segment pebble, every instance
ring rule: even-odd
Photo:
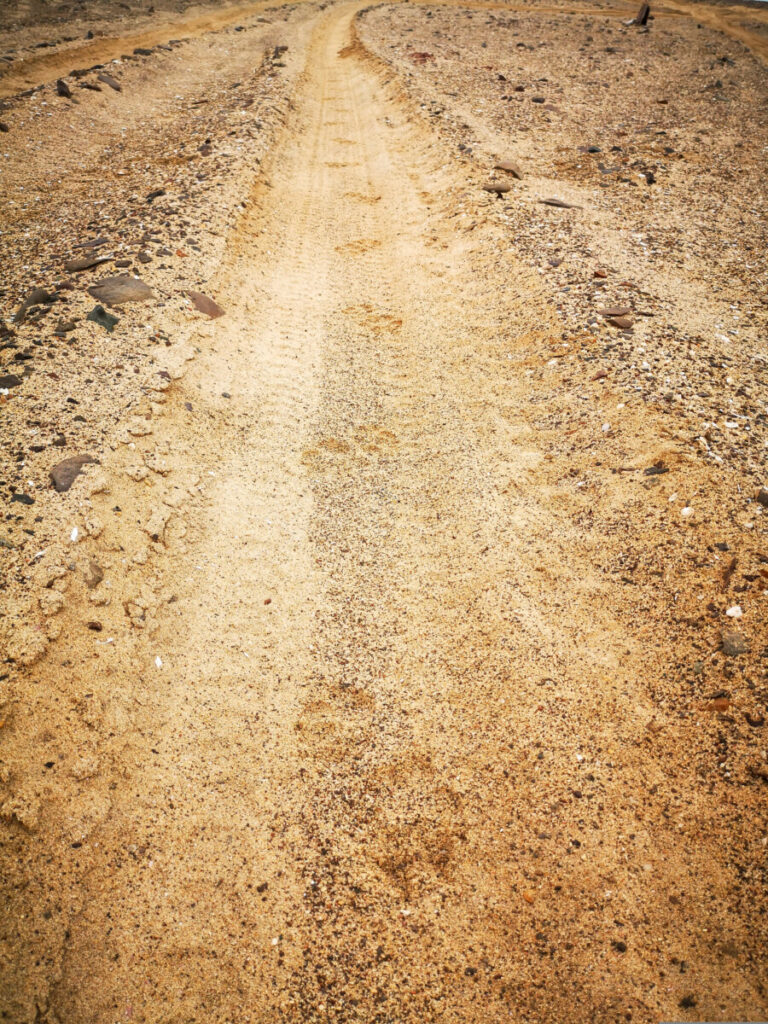
[[[196,309],[212,318],[218,318],[224,314],[224,310],[213,300],[204,294],[193,290],[187,290],[186,294],[190,297]]]
[[[118,318],[110,314],[100,305],[96,305],[89,313],[86,319],[96,323],[103,327],[111,333],[118,322]]]
[[[509,161],[500,161],[494,165],[494,169],[501,170],[508,174],[509,174],[516,178],[521,180],[523,176],[521,170],[516,163]]]
[[[71,98],[72,94],[71,90],[68,84],[62,79],[58,79],[56,83],[56,90],[58,95],[65,98]]]
[[[507,182],[496,182],[492,181],[483,185],[483,190],[487,192],[499,195],[507,193],[511,191],[511,185]]]
[[[127,302],[142,302],[154,297],[154,293],[152,289],[138,278],[127,275],[121,275],[111,278],[107,278],[88,288],[89,293],[95,298],[110,306],[117,305]]]
[[[99,73],[97,77],[99,81],[100,81],[107,85],[114,90],[118,92],[122,92],[122,86],[118,81],[108,74],[104,73]]]
[[[88,269],[110,261],[113,258],[109,256],[101,256],[93,254],[93,255],[83,257],[70,261],[65,264],[65,270],[68,272],[76,272]]]
[[[60,493],[68,491],[76,478],[80,473],[84,465],[97,462],[98,460],[89,455],[78,455],[67,458],[56,464],[50,471],[50,476],[55,489]]]
[[[756,497],[757,502],[762,506],[768,508],[768,487],[763,486],[759,490]]]
[[[570,209],[582,209],[577,204],[573,204],[557,198],[546,198],[539,200],[539,203],[557,208]]]

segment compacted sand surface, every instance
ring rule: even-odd
[[[768,725],[768,352],[766,342],[766,13],[757,8],[670,2],[641,27],[623,4],[467,3],[156,5],[10,5],[0,77],[2,236],[0,367],[2,617],[0,621],[0,1020],[19,1022],[554,1022],[766,1019]]]

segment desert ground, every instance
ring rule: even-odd
[[[226,3],[5,0],[0,13],[0,492],[5,509],[0,535],[0,1021],[16,1024],[460,1024],[768,1020],[768,6],[664,0],[638,20],[637,4],[615,0]]]

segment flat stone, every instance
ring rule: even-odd
[[[608,322],[612,325],[620,329],[625,330],[632,328],[634,322],[631,318],[620,316],[613,317],[609,317]]]
[[[0,375],[0,389],[8,389],[22,385],[22,379],[16,375],[12,374],[8,374],[6,375]]]
[[[65,264],[65,270],[68,272],[76,272],[88,269],[110,261],[112,257],[93,254],[92,255],[83,257],[70,261]]]
[[[582,207],[557,198],[546,198],[538,201],[542,204],[557,208],[570,209],[579,209]]]
[[[508,182],[498,182],[492,181],[483,185],[483,190],[493,194],[504,194],[511,191],[512,187]]]
[[[112,306],[128,302],[143,302],[154,297],[154,291],[140,279],[127,275],[121,275],[111,278],[107,278],[88,288],[89,293],[98,300]]]
[[[631,307],[622,306],[617,307],[609,307],[598,310],[599,315],[608,318],[623,317],[632,312]]]
[[[120,92],[122,91],[122,86],[118,81],[108,74],[102,72],[97,75],[98,80],[106,84],[115,91]]]
[[[736,630],[723,630],[721,635],[722,643],[722,650],[725,655],[729,657],[736,657],[749,651],[749,645],[746,639],[742,633]]]
[[[104,328],[111,333],[119,321],[118,318],[109,313],[101,305],[97,305],[89,313],[85,319],[96,323]]]
[[[494,165],[494,169],[500,170],[520,180],[522,179],[523,175],[518,165],[510,161],[500,161]]]
[[[224,310],[213,300],[204,294],[193,290],[187,290],[186,294],[190,297],[197,310],[207,315],[212,318],[218,318],[224,314]]]
[[[98,462],[98,460],[89,455],[77,455],[66,459],[56,464],[50,471],[50,476],[55,490],[60,493],[68,491],[81,471],[84,465]]]

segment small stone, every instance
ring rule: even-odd
[[[512,187],[508,182],[498,182],[492,181],[483,185],[483,190],[490,193],[500,195],[510,192]]]
[[[93,589],[101,583],[104,577],[104,570],[95,560],[90,559],[83,573],[85,582],[88,589]]]
[[[57,94],[62,97],[67,98],[71,98],[72,94],[71,90],[68,84],[62,79],[57,79],[56,86]]]
[[[118,81],[108,74],[102,72],[97,75],[98,80],[106,84],[115,91],[120,92],[122,91],[122,86]]]
[[[142,302],[155,297],[152,289],[138,278],[127,275],[120,275],[112,278],[107,278],[88,288],[89,293],[95,298],[109,306],[117,305],[128,302]]]
[[[93,254],[70,261],[65,264],[65,270],[68,272],[76,272],[88,269],[110,261],[112,257]]]
[[[624,317],[631,312],[631,308],[624,306],[618,306],[616,307],[609,307],[597,310],[598,314],[607,319]]]
[[[5,375],[0,375],[0,389],[8,389],[22,385],[22,379],[16,375],[12,374],[7,374]]]
[[[96,305],[87,316],[87,320],[97,323],[111,333],[118,322],[118,318],[110,314],[100,305]]]
[[[520,180],[522,180],[523,175],[518,165],[510,161],[500,161],[494,165],[494,169],[500,170]]]
[[[757,502],[762,506],[768,508],[768,487],[763,486],[759,490],[756,497]]]
[[[729,657],[736,657],[749,652],[749,645],[747,640],[743,634],[737,630],[723,630],[721,636],[722,646],[722,650],[725,655]]]
[[[96,459],[89,455],[76,455],[57,463],[51,470],[50,475],[53,485],[57,492],[62,493],[68,491],[77,477],[81,472],[84,465],[88,464],[97,463]]]
[[[193,290],[187,290],[186,294],[190,297],[196,309],[212,318],[218,318],[224,314],[224,310],[213,300],[204,294]]]
[[[539,200],[539,203],[557,208],[570,209],[581,209],[581,207],[575,204],[556,198],[546,198]]]
[[[609,317],[608,322],[612,325],[623,330],[627,330],[632,327],[634,322],[632,319],[625,317]]]

